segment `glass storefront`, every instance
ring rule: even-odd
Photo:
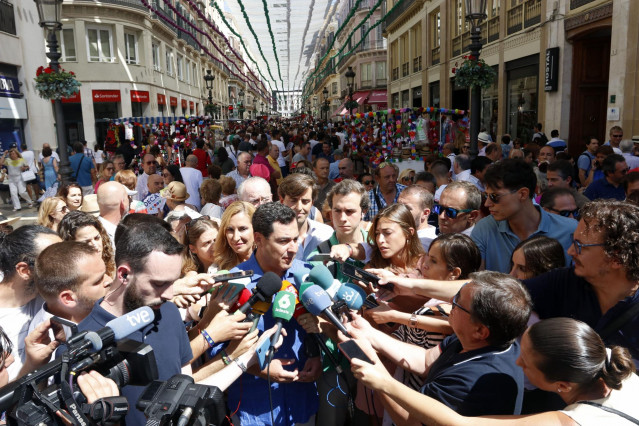
[[[422,106],[422,90],[421,86],[412,89],[412,97],[413,95],[412,106],[414,108],[418,108]]]
[[[481,129],[485,128],[491,136],[493,141],[497,141],[498,111],[498,66],[493,67],[497,75],[492,86],[487,89],[482,89],[481,95],[482,101],[482,106],[480,128]]]
[[[539,58],[537,54],[529,57],[514,61],[506,64],[507,78],[507,122],[506,131],[510,134],[512,138],[519,138],[524,145],[532,140],[533,130],[533,125],[537,123],[538,107],[538,90]]]
[[[440,86],[439,81],[428,84],[430,85],[429,86],[429,105],[427,106],[438,108],[440,107]]]

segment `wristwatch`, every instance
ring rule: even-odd
[[[417,315],[414,313],[412,313],[410,318],[409,321],[409,327],[414,328],[416,327],[417,321]]]

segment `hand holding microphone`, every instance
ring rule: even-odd
[[[327,292],[317,285],[313,285],[304,292],[301,297],[301,301],[309,312],[310,313],[316,316],[324,314],[326,318],[342,332],[346,336],[350,337],[350,335],[344,326],[330,308],[332,307],[331,299]]]

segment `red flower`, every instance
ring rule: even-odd
[[[471,55],[472,56],[468,56],[468,59],[472,61],[475,61],[477,58],[476,57]]]
[[[75,73],[71,71],[70,74],[73,76],[75,76]]]
[[[51,74],[53,71],[51,67],[46,67],[48,68],[44,69],[44,73],[49,74]]]
[[[40,76],[42,73],[44,69],[41,65],[40,68],[39,66],[36,72],[36,76]]]
[[[456,69],[454,66],[452,69],[452,73],[455,74],[456,73]]]

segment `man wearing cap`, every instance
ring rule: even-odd
[[[153,214],[162,217],[167,209],[164,198],[160,194],[160,192],[163,187],[164,182],[162,176],[158,175],[150,175],[147,183],[148,191],[148,195],[144,198],[143,202],[146,208],[148,214]]]
[[[149,176],[157,173],[157,165],[155,157],[151,154],[145,154],[143,158],[142,168],[144,172],[138,175],[136,187],[137,194],[135,198],[136,200],[143,201],[148,194],[149,193],[147,185],[148,180]]]
[[[480,132],[478,135],[478,149],[479,151],[478,156],[485,156],[486,154],[485,149],[487,145],[491,142],[491,138],[489,134],[485,132]]]
[[[187,204],[190,204],[196,207],[198,211],[201,207],[201,202],[199,192],[199,187],[201,186],[203,179],[202,173],[197,168],[198,161],[197,157],[193,155],[188,155],[185,161],[185,166],[180,169],[189,197],[186,201]]]
[[[129,211],[130,202],[126,187],[118,182],[112,181],[101,184],[98,189],[97,200],[100,214],[98,219],[109,236],[113,247],[115,251],[115,243],[114,239],[117,226],[122,218]]]

